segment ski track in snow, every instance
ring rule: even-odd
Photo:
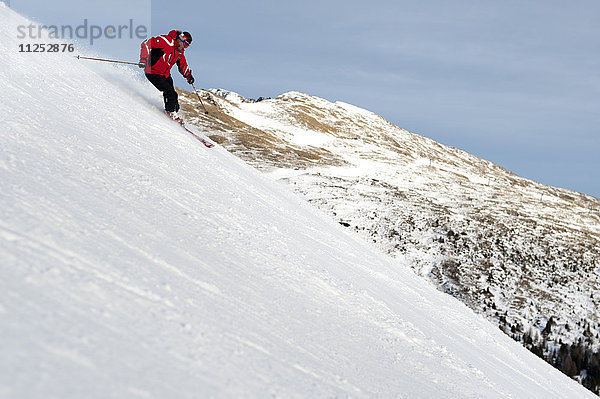
[[[207,149],[162,115],[160,95],[129,69],[80,62],[68,54],[45,54],[33,61],[9,47],[10,41],[0,44],[9,64],[0,69],[3,88],[0,110],[2,131],[0,218],[0,396],[13,398],[198,397],[382,397],[433,398],[586,397],[592,394],[542,362],[457,301],[441,293],[357,239],[270,180],[219,147]],[[26,21],[0,4],[0,16],[9,23],[0,27],[4,38]]]

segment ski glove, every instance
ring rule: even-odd
[[[140,62],[138,64],[139,68],[146,68],[147,64],[147,61],[145,60],[140,60]]]
[[[190,74],[192,73],[190,73],[187,79],[187,80],[189,84],[193,84],[195,80],[193,76]]]

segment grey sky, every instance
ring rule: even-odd
[[[490,160],[522,176],[550,185],[567,188],[600,197],[600,156],[600,2],[596,0],[510,0],[496,1],[484,0],[356,1],[352,0],[248,1],[201,2],[188,0],[173,2],[142,0],[108,6],[111,1],[85,3],[89,11],[92,4],[101,5],[112,21],[132,16],[143,20],[151,7],[151,35],[163,34],[174,28],[191,31],[195,41],[185,54],[196,78],[196,87],[219,87],[235,91],[247,97],[273,97],[290,90],[297,90],[329,99],[345,101],[378,113],[399,126]],[[113,41],[108,54],[137,61],[139,45],[126,41]],[[32,5],[30,15],[40,9],[41,0],[13,0],[13,5]],[[187,83],[174,72],[176,84],[187,88]],[[93,19],[98,12],[87,11],[82,17]],[[79,4],[71,0],[57,2]]]

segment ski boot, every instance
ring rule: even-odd
[[[182,117],[178,115],[177,111],[171,111],[173,112],[167,111],[166,110],[167,115],[173,120],[176,122],[177,122],[182,125],[184,124],[183,118]]]

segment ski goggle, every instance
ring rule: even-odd
[[[185,48],[189,47],[190,43],[189,44],[188,40],[182,35],[179,36],[180,39],[183,43]]]

